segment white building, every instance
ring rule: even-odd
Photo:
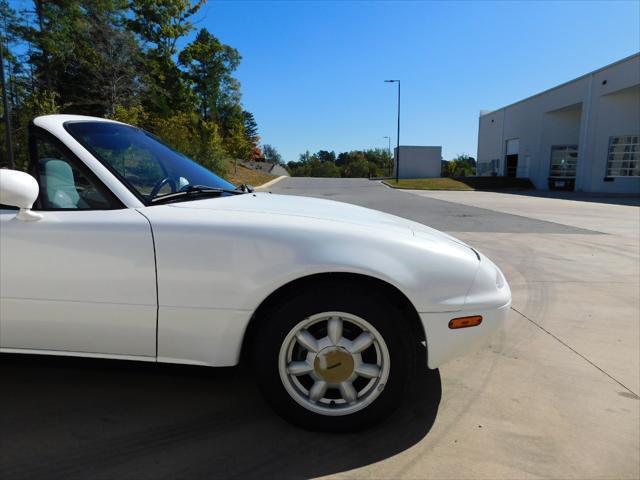
[[[426,178],[441,177],[442,146],[408,146],[400,145],[399,178]],[[397,165],[398,151],[398,146],[394,150],[394,165]],[[394,176],[395,174],[395,166],[394,168]]]
[[[495,111],[481,113],[479,124],[478,149],[478,175],[503,175],[530,178],[538,189],[565,189],[590,192],[640,193],[640,57],[639,53],[568,82]]]

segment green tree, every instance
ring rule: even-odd
[[[222,44],[206,30],[200,31],[192,43],[176,56],[178,42],[194,28],[190,20],[205,0],[34,0],[30,10],[18,13],[10,7],[7,0],[0,0],[0,41],[5,50],[14,125],[14,138],[18,163],[25,166],[27,162],[27,124],[35,116],[48,113],[75,113],[105,116],[141,126],[153,132],[173,147],[219,173],[224,173],[229,160],[261,157],[257,124],[253,115],[242,108],[239,82],[232,76],[240,61],[240,54],[232,47]]]
[[[362,151],[356,151],[342,152],[337,155],[333,151],[321,150],[312,155],[308,151],[300,155],[299,162],[289,162],[287,166],[293,176],[339,176],[349,178],[367,178],[384,176],[388,175],[392,161],[387,150],[383,149],[369,149]]]
[[[170,56],[162,55],[152,49],[143,55],[143,90],[141,96],[141,102],[147,110],[155,116],[170,117],[174,112],[189,111],[195,107],[195,94],[189,89],[182,72]]]
[[[330,177],[340,177],[340,169],[326,155],[330,152],[322,151],[312,155],[307,150],[304,154],[300,154],[298,162],[289,162],[287,166],[293,176]]]
[[[309,175],[312,177],[340,177],[340,171],[336,165],[332,162],[324,161],[319,160],[317,157],[314,157],[309,166]]]
[[[74,60],[74,49],[76,45],[77,25],[82,16],[81,3],[77,0],[63,0],[52,2],[41,0],[34,0],[34,10],[26,12],[24,22],[20,28],[23,40],[29,45],[29,62],[32,74],[32,91],[45,91],[57,94],[60,104],[64,105],[68,103],[67,98],[68,92],[72,91],[74,86],[66,83],[65,75],[76,70],[71,64]]]
[[[259,139],[257,123],[254,116],[251,112],[245,111],[243,113],[244,121],[245,133],[248,139]]]
[[[370,168],[369,167],[369,163],[365,157],[364,152],[358,151],[353,151],[348,154],[346,162],[342,167],[342,177],[357,178],[369,177]]]
[[[68,63],[65,72],[60,76],[60,80],[65,86],[66,95],[62,100],[64,105],[72,105],[74,113],[85,113],[99,116],[113,115],[118,105],[130,106],[135,102],[140,82],[138,74],[141,52],[132,33],[123,29],[126,4],[125,0],[92,0],[83,2],[81,9],[83,15],[75,19],[74,26],[76,39],[72,47],[73,57]]]
[[[16,85],[15,86],[16,69],[20,69],[20,64],[18,59],[11,48],[19,41],[19,30],[21,24],[16,10],[10,7],[7,0],[0,0],[0,48],[2,48],[5,62],[5,76],[9,78],[8,91],[9,102],[14,107],[18,100],[18,93],[15,89]],[[0,102],[0,112],[2,112],[2,102]],[[19,76],[20,71],[16,72]]]
[[[336,155],[334,151],[319,150],[315,155],[320,160],[318,161],[324,162],[328,162],[335,163],[336,159]]]
[[[146,109],[155,115],[168,117],[177,111],[190,111],[194,102],[194,96],[185,81],[184,76],[174,61],[173,56],[176,52],[176,45],[178,40],[189,33],[194,28],[189,18],[199,10],[204,0],[193,3],[189,0],[130,0],[131,17],[128,21],[128,28],[138,35],[148,48],[144,55],[143,67],[145,88],[142,95],[142,102]]]
[[[17,21],[17,16],[15,10],[10,7],[6,0],[0,0],[0,48],[2,51],[4,61],[3,68],[9,71],[5,73],[5,77],[11,78],[11,67],[15,60],[10,48],[13,38],[13,30]],[[0,140],[2,143],[0,150],[0,167],[9,165],[8,152],[8,146],[5,141],[6,129],[4,121],[0,121]],[[9,116],[12,122],[16,122],[13,113],[15,104],[11,90],[11,79],[7,87],[7,95],[9,98],[9,106],[10,112],[4,112],[4,102],[0,100],[0,120],[4,120],[5,115]]]
[[[19,29],[21,39],[27,47],[30,83],[27,95],[46,91],[48,95],[55,94],[62,112],[98,115],[113,114],[116,104],[128,104],[135,95],[139,83],[136,72],[139,48],[132,34],[124,29],[125,17],[128,8],[125,0],[60,0],[53,2],[34,0],[34,12],[27,12]]]
[[[387,149],[379,148],[365,150],[363,153],[366,159],[369,163],[370,176],[375,177],[389,176],[392,168],[393,161]]]
[[[231,128],[231,129],[227,131],[224,137],[224,145],[226,150],[233,159],[250,160],[251,158],[252,148],[250,143],[247,141],[244,129],[244,125],[242,123],[238,123]]]
[[[186,76],[197,98],[202,118],[206,120],[214,119],[218,121],[221,119],[219,114],[224,102],[229,100],[228,91],[235,91],[237,85],[231,74],[236,69],[240,62],[241,58],[237,50],[221,43],[218,39],[205,29],[201,29],[196,37],[179,55],[180,64],[186,68]]]
[[[251,148],[251,159],[256,160],[261,159],[263,155],[259,145],[260,138],[258,134],[258,126],[254,116],[251,112],[243,111],[243,122],[245,138]]]
[[[218,123],[225,138],[233,138],[234,150],[251,151],[258,143],[251,140],[251,135],[257,136],[257,126],[249,121],[241,104],[240,83],[233,77],[233,73],[241,61],[241,55],[233,48],[223,44],[214,36],[204,29],[198,33],[195,40],[184,49],[179,56],[180,62],[187,70],[186,75],[198,100],[201,115],[207,120],[212,119]],[[238,135],[242,131],[245,136],[246,144],[242,145]]]
[[[299,161],[292,161],[288,162],[287,166],[292,176],[302,177],[306,177],[311,176],[311,170],[310,166],[311,158],[312,157],[309,151],[307,151],[299,155]]]
[[[476,167],[476,162],[474,158],[466,154],[460,154],[453,159],[447,162],[443,165],[442,174],[443,176],[454,177],[463,177],[475,175]]]
[[[139,35],[143,41],[153,45],[160,56],[173,56],[176,52],[176,45],[178,40],[189,33],[193,28],[190,18],[203,6],[204,0],[193,2],[189,0],[130,0],[130,6],[132,17],[129,21],[129,29]]]
[[[281,156],[279,152],[278,152],[276,148],[269,144],[265,144],[262,148],[264,160],[276,164],[283,165],[283,161]]]

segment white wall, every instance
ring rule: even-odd
[[[576,190],[600,192],[640,193],[640,177],[617,178],[613,181],[605,182],[607,150],[610,136],[640,134],[640,53],[585,76],[496,111],[481,116],[479,122],[478,151],[479,174],[491,174],[486,165],[494,159],[500,159],[500,175],[504,174],[505,143],[509,139],[518,138],[520,146],[517,177],[529,177],[538,189],[548,189],[551,145],[577,144],[579,153],[576,183]]]
[[[503,164],[503,146],[502,144],[504,109],[481,116],[479,120],[479,128],[477,158],[478,165],[477,170],[479,175],[490,175],[495,168],[497,163],[498,169],[497,174],[502,173]]]
[[[442,147],[438,146],[404,146],[400,145],[400,161],[399,178],[432,178],[441,176]],[[394,159],[397,158],[397,146],[394,150]]]

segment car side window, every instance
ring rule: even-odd
[[[53,140],[40,133],[34,133],[32,137],[32,149],[34,172],[40,188],[39,201],[37,207],[43,210],[100,210],[121,208],[120,204],[110,191],[100,182],[80,160],[62,148]]]

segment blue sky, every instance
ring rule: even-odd
[[[499,2],[377,1],[209,1],[194,17],[196,30],[205,27],[224,42],[238,49],[243,58],[236,75],[242,85],[244,107],[255,115],[263,142],[273,144],[287,161],[296,160],[301,152],[323,149],[339,151],[387,146],[386,134],[392,137],[392,146],[396,141],[396,85],[383,83],[384,78],[402,79],[402,145],[442,145],[445,160],[461,153],[476,155],[479,110],[499,108],[640,51],[640,1]],[[29,0],[10,0],[16,8],[31,7]]]
[[[339,151],[386,146],[385,134],[396,138],[396,85],[382,83],[385,78],[402,79],[402,117],[401,144],[442,145],[445,160],[459,153],[476,154],[479,110],[498,108],[640,51],[640,2],[388,2],[377,1],[339,2],[210,2],[196,15],[197,27],[204,27],[240,51],[244,59],[236,75],[242,83],[244,107],[255,114],[263,141],[277,147],[286,160],[295,160],[300,152],[326,149]]]

